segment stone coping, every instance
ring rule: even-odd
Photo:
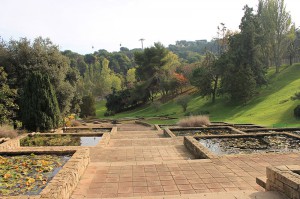
[[[14,196],[0,197],[3,199],[46,199],[65,199],[69,198],[76,187],[87,166],[90,162],[89,149],[83,148],[75,150],[70,150],[62,147],[60,148],[54,148],[50,149],[40,148],[42,149],[31,148],[24,150],[10,150],[5,152],[1,152],[1,154],[11,154],[15,155],[22,154],[29,154],[33,153],[38,154],[57,154],[61,155],[66,154],[73,154],[71,158],[66,163],[63,167],[53,178],[41,192],[39,195],[24,195]]]
[[[22,138],[26,137],[28,135],[23,135],[19,136],[15,138],[11,139],[0,144],[0,151],[4,150],[8,150],[20,147],[20,143],[19,139]]]
[[[163,131],[165,136],[168,137],[170,137],[173,138],[177,136],[174,134],[173,133],[169,128],[164,128],[164,130]]]
[[[186,148],[187,148],[189,152],[195,156],[195,158],[200,159],[213,159],[218,157],[218,156],[209,151],[209,150],[198,142],[194,137],[190,136],[184,136],[184,144]]]
[[[229,134],[227,135],[242,134],[246,134],[246,133],[240,130],[234,128],[230,126],[218,126],[214,127],[182,127],[168,128],[164,128],[164,134],[169,137],[176,137],[176,136],[172,131],[172,130],[176,131],[181,130],[196,130],[209,129],[207,130],[213,129],[211,130],[218,129],[224,129],[229,130],[233,132],[233,134]]]
[[[154,124],[154,128],[159,131],[161,131],[162,130],[160,126],[158,124]]]
[[[184,144],[185,146],[189,151],[191,153],[198,159],[204,159],[208,158],[210,159],[226,157],[242,157],[260,154],[272,154],[272,153],[261,152],[261,153],[241,154],[235,154],[217,155],[201,144],[199,143],[197,139],[206,138],[235,138],[250,137],[254,137],[270,135],[284,135],[298,139],[300,139],[300,136],[295,135],[290,133],[278,132],[274,132],[276,133],[264,133],[244,134],[237,134],[217,135],[213,135],[193,136],[184,136]],[[288,152],[274,152],[273,154],[286,154],[290,152]]]
[[[290,127],[286,128],[260,128],[246,129],[242,130],[247,133],[250,132],[254,132],[269,131],[281,132],[290,131],[298,131],[296,130],[300,131],[300,128],[293,128]]]
[[[288,197],[288,198],[295,199],[300,199],[300,165],[282,165],[284,166],[268,167],[267,167],[266,171],[267,179],[266,183],[266,187],[265,187],[267,191],[277,191],[282,193]]]
[[[111,133],[109,132],[102,133],[104,132],[100,133],[63,133],[65,134],[57,133],[38,133],[24,134],[17,137],[13,139],[11,139],[1,144],[0,145],[0,151],[4,151],[14,149],[21,147],[20,144],[20,140],[28,136],[40,135],[47,136],[59,135],[64,136],[64,135],[81,136],[102,136],[101,140],[99,141],[97,145],[93,146],[42,146],[43,148],[45,147],[49,148],[54,147],[75,148],[73,147],[78,148],[78,147],[82,148],[86,148],[103,146],[107,146],[109,143],[111,137]],[[32,148],[30,147],[22,146],[22,148]],[[112,128],[116,131],[117,128],[116,127]],[[32,147],[34,148],[38,148],[38,146],[36,147]]]

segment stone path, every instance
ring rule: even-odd
[[[238,198],[242,199],[246,198],[277,199],[285,198],[276,192],[265,192],[256,183],[256,177],[265,176],[265,167],[273,165],[300,164],[300,153],[286,154],[262,154],[250,155],[228,156],[210,160],[202,160],[196,159],[185,149],[182,138],[164,138],[162,131],[154,131],[146,127],[142,127],[142,131],[136,131],[142,126],[130,124],[123,127],[119,125],[117,134],[112,135],[109,145],[105,147],[95,147],[91,148],[91,162],[85,172],[71,198],[73,199],[88,198],[119,198],[123,197],[134,198],[205,198],[209,199],[222,197],[222,199]]]

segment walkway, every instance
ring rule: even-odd
[[[271,192],[264,192],[256,183],[255,178],[259,176],[265,176],[265,167],[272,165],[300,164],[300,154],[275,154],[251,155],[229,156],[211,160],[202,160],[196,159],[185,149],[182,138],[164,138],[162,131],[154,131],[148,128],[142,127],[142,132],[137,130],[142,126],[127,123],[124,127],[120,126],[117,133],[111,137],[109,145],[105,147],[95,147],[91,149],[91,162],[85,172],[71,198],[73,199],[90,198],[119,198],[123,197],[136,198],[201,198],[213,199],[214,198],[231,199],[235,198],[244,199],[250,198],[273,199],[282,199],[283,197],[277,193]]]

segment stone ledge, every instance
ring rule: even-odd
[[[300,165],[282,165],[284,166],[268,167],[267,167],[266,171],[267,179],[265,189],[268,191],[276,191],[280,192],[284,194],[289,198],[294,199],[300,199]]]
[[[171,137],[172,138],[176,137],[173,133],[169,128],[165,128],[163,131],[165,136],[167,137]]]
[[[31,151],[27,150],[22,152],[25,153],[41,153],[45,154],[46,153],[59,154],[63,153],[67,154],[71,152],[75,152],[70,159],[41,192],[39,195],[30,196],[26,195],[15,196],[1,197],[3,199],[68,199],[76,187],[79,181],[90,161],[89,150],[90,149],[84,148],[76,150],[63,150],[55,151],[55,149],[49,151],[45,150],[36,150],[31,148]],[[10,151],[17,153],[23,153],[20,151]]]
[[[15,138],[9,140],[1,144],[0,145],[0,151],[3,150],[8,150],[18,148],[20,147],[20,142],[19,140],[27,136],[27,133],[26,135],[22,135]]]
[[[206,148],[202,145],[194,138],[190,136],[185,136],[184,139],[184,144],[187,149],[196,157],[194,158],[201,159],[214,159],[218,157],[212,153]]]

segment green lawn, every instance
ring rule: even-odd
[[[275,75],[273,69],[269,70],[268,76],[269,80],[269,84],[259,89],[255,97],[245,105],[233,105],[224,97],[217,99],[215,104],[211,104],[210,99],[203,98],[195,94],[189,103],[187,112],[197,113],[202,111],[208,111],[210,114],[210,119],[213,121],[222,121],[236,123],[252,123],[270,126],[274,124],[281,126],[281,124],[291,126],[300,126],[300,121],[295,119],[293,115],[293,110],[300,102],[300,101],[292,101],[290,98],[295,92],[300,91],[300,64],[296,64],[288,67],[284,66],[279,74]],[[168,116],[179,118],[185,116],[180,106],[175,103],[175,100],[171,100],[161,106],[160,110],[154,110],[149,104],[128,112],[120,113],[112,118],[137,117],[143,117],[147,118],[157,116],[170,115]],[[105,110],[105,102],[103,101],[97,103],[97,117],[103,117]],[[168,124],[177,122],[175,120],[168,121],[164,120],[150,119],[149,122],[154,123]]]

